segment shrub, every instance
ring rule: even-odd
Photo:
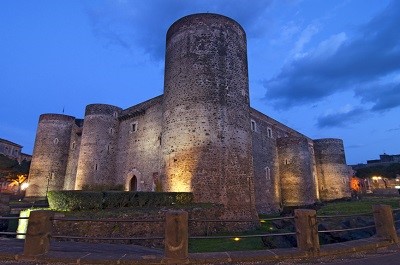
[[[134,194],[133,192],[129,192],[111,191],[104,191],[103,194],[103,209],[110,208],[118,208],[131,206],[130,204],[131,198]]]
[[[48,191],[48,200],[50,208],[55,210],[66,211],[84,210],[97,209],[102,209],[103,196],[102,192],[90,191],[71,190],[69,191]]]
[[[183,205],[191,203],[193,201],[193,197],[192,193],[169,192],[140,192],[118,191],[105,191],[101,192],[91,191],[50,191],[48,194],[48,199],[50,208],[55,210],[68,211],[100,209],[120,208],[125,207],[153,207],[177,205]]]

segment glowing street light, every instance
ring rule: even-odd
[[[22,183],[20,187],[22,189],[20,190],[25,190],[29,187],[29,183],[27,182],[23,182],[25,183]]]

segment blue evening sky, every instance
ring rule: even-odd
[[[0,5],[0,137],[21,144],[25,153],[32,153],[39,114],[45,113],[63,113],[82,119],[86,105],[94,103],[110,104],[126,108],[163,93],[163,77],[165,42],[165,35],[169,26],[180,17],[194,13],[206,12],[223,14],[237,20],[247,32],[251,106],[312,138],[343,138],[348,165],[363,162],[369,159],[376,159],[381,153],[400,154],[400,1],[392,0],[192,0],[111,0],[98,1],[72,0],[67,1],[41,0],[1,0]]]

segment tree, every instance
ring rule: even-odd
[[[0,154],[0,179],[1,181],[9,183],[8,187],[16,187],[19,192],[20,190],[20,185],[27,180],[29,172],[30,165],[30,161],[23,160],[20,164],[17,160],[11,159],[5,156]]]
[[[362,168],[358,168],[356,171],[356,176],[360,178],[370,178],[373,176],[380,176],[384,178],[392,179],[396,178],[396,175],[400,175],[400,163],[392,163],[389,165],[382,165],[370,166]]]

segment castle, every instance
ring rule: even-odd
[[[164,94],[126,109],[104,104],[87,105],[84,120],[61,114],[44,114],[40,115],[29,178],[30,186],[26,192],[27,197],[45,197],[47,190],[77,190],[103,186],[121,185],[126,190],[153,191],[158,187],[164,191],[176,191],[193,192],[196,202],[210,202],[224,205],[226,212],[224,218],[256,218],[256,214],[277,211],[283,206],[306,205],[322,200],[331,200],[350,196],[349,185],[349,170],[346,164],[343,143],[340,139],[323,139],[313,140],[258,111],[250,107],[246,36],[244,30],[236,21],[224,16],[206,13],[190,15],[179,19],[169,28],[166,38],[166,48]]]

